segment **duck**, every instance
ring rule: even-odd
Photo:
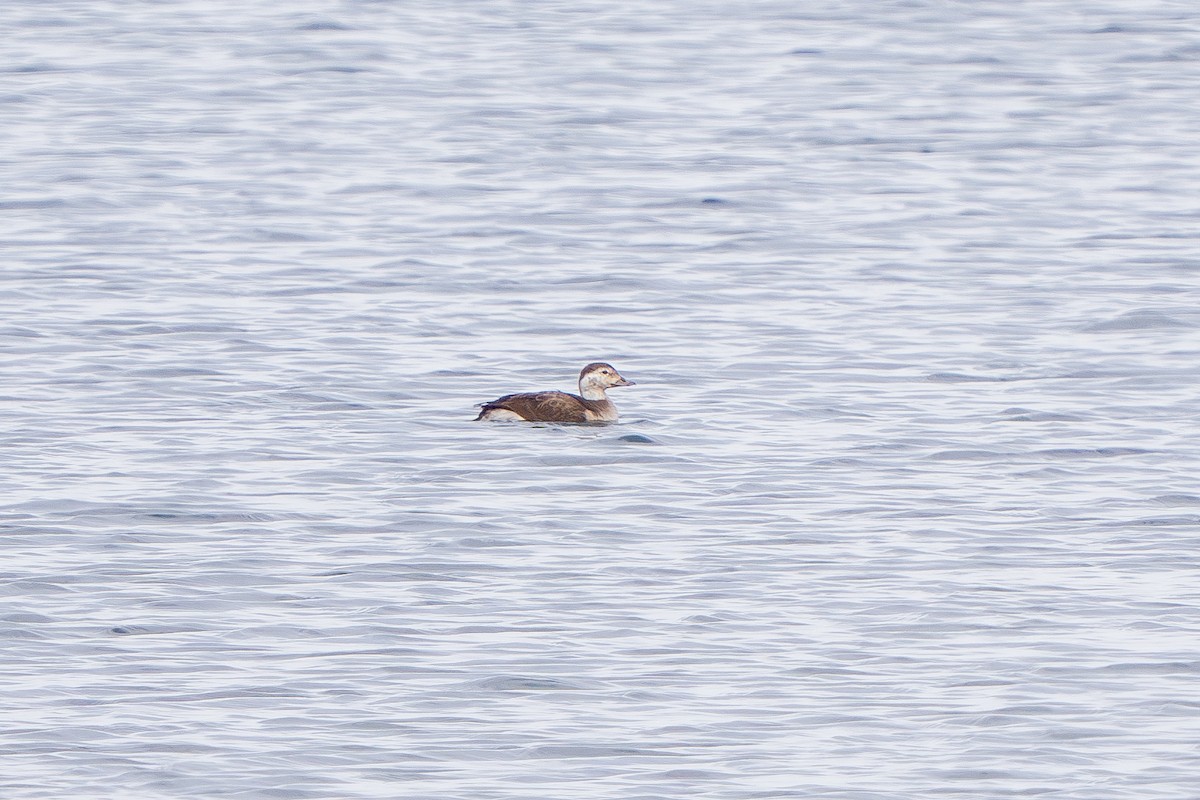
[[[605,393],[608,388],[636,385],[633,381],[625,379],[611,364],[595,362],[583,367],[578,378],[579,395],[555,390],[505,395],[495,400],[479,404],[481,410],[474,421],[520,421],[574,423],[612,423],[618,420],[618,410]]]

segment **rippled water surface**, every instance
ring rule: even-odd
[[[444,800],[698,798],[1194,800],[1200,785],[1200,449],[1196,434],[1200,369],[1200,13],[1192,3],[684,2],[41,2],[0,6],[0,319],[5,381],[0,389],[3,798],[426,798]],[[608,427],[474,424],[474,404],[511,391],[572,387],[580,366],[607,359],[639,385],[612,392],[623,419]]]

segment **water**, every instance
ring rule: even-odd
[[[1200,773],[1197,379],[1200,17],[1190,3],[438,3],[180,3],[15,2],[1,8],[0,171],[3,508],[3,797],[8,798],[820,798],[828,800],[921,798],[1194,799]],[[623,421],[601,428],[472,424],[473,404],[512,391],[570,387],[579,367],[607,359],[639,385],[612,392]]]

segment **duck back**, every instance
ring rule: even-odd
[[[612,421],[617,418],[613,404],[607,400],[588,400],[577,395],[559,391],[544,391],[542,392],[510,394],[489,402],[482,404],[480,413],[476,420],[490,420],[519,419],[527,421],[578,423]]]

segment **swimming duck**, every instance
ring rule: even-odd
[[[492,401],[480,404],[481,410],[476,420],[503,421],[525,421],[581,423],[596,422],[615,422],[618,418],[617,407],[606,397],[606,388],[635,385],[633,381],[626,380],[610,364],[597,362],[584,366],[579,376],[579,395],[556,391],[509,394]]]

